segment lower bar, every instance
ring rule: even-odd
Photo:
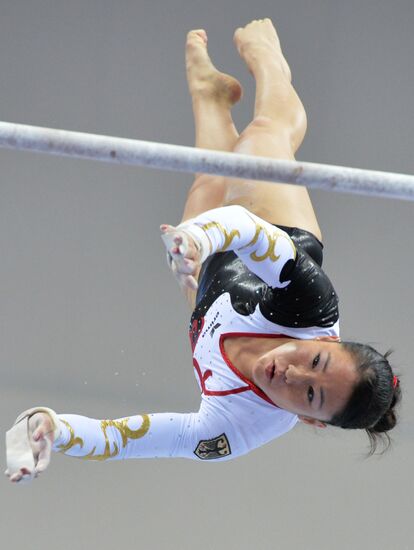
[[[31,126],[4,122],[0,122],[0,147],[18,150],[22,150],[123,164],[134,165],[183,172],[212,174],[230,177],[300,185],[308,187],[347,193],[414,201],[414,176],[410,175],[358,169],[338,166],[274,159],[230,153],[166,144]]]

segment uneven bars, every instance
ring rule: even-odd
[[[136,165],[174,171],[212,174],[237,178],[296,184],[308,187],[341,192],[414,201],[414,176],[387,172],[365,170],[346,167],[266,158],[152,142],[24,125],[4,122],[0,122],[0,147],[10,149],[32,151],[64,156],[96,160],[120,164]]]

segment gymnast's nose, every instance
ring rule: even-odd
[[[289,384],[312,383],[315,377],[315,373],[301,365],[289,365],[285,372],[286,383]]]

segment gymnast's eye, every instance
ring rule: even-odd
[[[320,354],[318,354],[314,359],[312,363],[312,368],[314,368],[319,364],[320,358]]]
[[[309,386],[307,394],[309,402],[310,403],[312,403],[314,396],[314,391],[312,386]]]

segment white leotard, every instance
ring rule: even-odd
[[[323,327],[315,326],[303,328],[281,326],[265,317],[261,311],[259,302],[250,314],[241,314],[234,310],[230,294],[224,291],[208,306],[199,306],[206,311],[199,312],[190,332],[195,373],[201,392],[201,404],[198,412],[185,414],[171,413],[142,414],[116,420],[97,420],[75,415],[59,414],[61,432],[54,444],[54,451],[93,460],[162,457],[181,457],[209,461],[224,461],[244,454],[282,435],[294,427],[298,420],[296,415],[279,408],[256,386],[242,375],[226,356],[223,343],[227,337],[250,336],[273,338],[284,336],[307,339],[323,336],[338,337],[338,323]],[[185,228],[205,246],[209,246],[209,255],[224,250],[233,250],[248,268],[272,288],[284,288],[290,285],[285,273],[280,281],[283,268],[290,262],[294,263],[296,252],[294,244],[286,233],[262,220],[240,206],[222,208],[207,212],[185,224]]]

